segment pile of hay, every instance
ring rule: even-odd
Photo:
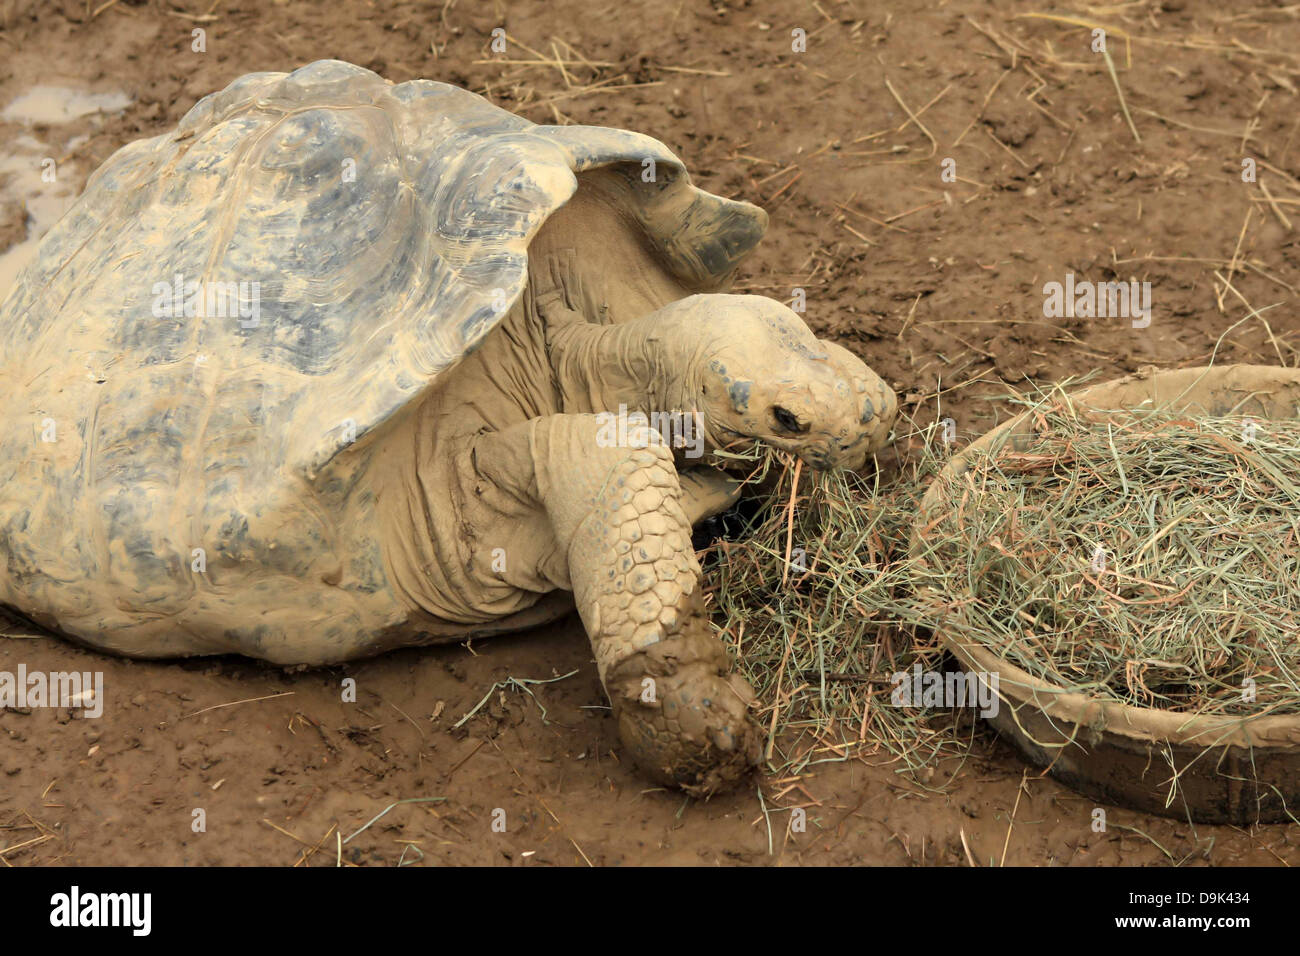
[[[898,471],[871,480],[843,473],[814,474],[782,456],[771,460],[764,506],[737,540],[715,542],[703,558],[716,628],[737,653],[740,669],[757,690],[769,770],[794,774],[820,763],[879,753],[926,780],[939,759],[969,754],[974,724],[969,712],[899,704],[894,674],[945,669],[936,629],[957,640],[981,644],[1030,674],[1070,690],[1137,705],[1185,712],[1251,716],[1300,711],[1300,421],[1256,421],[1243,418],[1190,418],[1161,411],[1083,413],[1058,391],[1027,402],[1034,434],[970,456],[969,469],[942,487],[947,506],[932,514],[909,557],[922,497],[951,456],[935,425],[903,437]]]
[[[944,506],[924,531],[913,573],[919,613],[956,640],[978,643],[1043,681],[1097,697],[1190,713],[1241,716],[1300,711],[1300,422],[1190,417],[1165,411],[1085,412],[1060,395],[1030,406],[1033,433],[970,456],[970,470],[943,483]]]
[[[765,759],[775,773],[798,773],[812,765],[876,753],[927,780],[938,759],[967,753],[973,724],[966,716],[941,709],[896,704],[892,676],[921,664],[924,670],[939,670],[941,650],[913,628],[915,614],[909,588],[908,541],[922,493],[947,458],[934,427],[899,439],[901,447],[921,449],[886,482],[849,473],[813,473],[786,456],[764,458],[763,467],[771,469],[759,513],[734,541],[717,541],[704,556],[706,591],[712,603],[714,624],[737,655],[740,670],[759,693],[758,719],[766,730]]]

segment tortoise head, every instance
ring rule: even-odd
[[[694,406],[700,409],[707,438],[714,448],[743,443],[742,439],[760,439],[777,448],[791,452],[815,469],[861,468],[869,454],[885,446],[897,413],[897,398],[883,380],[855,355],[836,344],[818,339],[797,314],[775,301],[758,295],[697,295],[673,304],[688,314],[689,325],[702,339],[686,358],[685,388],[693,392]]]

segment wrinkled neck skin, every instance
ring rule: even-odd
[[[581,321],[564,322],[547,330],[547,343],[552,370],[561,396],[562,411],[571,414],[610,412],[617,414],[621,406],[650,416],[656,413],[701,413],[699,369],[703,368],[711,348],[711,336],[701,335],[698,318],[666,314],[672,305],[651,315],[618,325],[597,325]],[[703,420],[706,451],[712,452],[717,446],[706,415]]]

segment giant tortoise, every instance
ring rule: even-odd
[[[691,527],[736,497],[714,451],[761,440],[818,468],[857,467],[887,438],[897,407],[892,391],[848,350],[815,337],[798,315],[767,297],[722,294],[736,265],[762,237],[765,213],[694,188],[680,161],[655,138],[610,128],[537,126],[451,85],[421,80],[394,85],[355,65],[321,60],[290,73],[249,74],[196,104],[172,132],[124,146],[99,168],[0,306],[4,416],[0,421],[0,602],[50,630],[112,653],[144,658],[236,653],[285,665],[316,665],[531,626],[567,613],[576,601],[625,748],[650,777],[705,794],[739,777],[757,758],[747,687],[702,611]],[[675,413],[699,425],[701,455],[653,427]]]

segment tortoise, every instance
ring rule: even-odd
[[[691,526],[729,506],[738,493],[715,451],[764,441],[818,468],[858,467],[886,440],[898,405],[888,386],[848,349],[816,338],[798,314],[768,297],[725,294],[734,269],[766,231],[760,208],[699,191],[669,148],[645,135],[591,126],[537,126],[457,87],[424,79],[393,85],[365,68],[322,60],[290,73],[250,73],[195,104],[173,132],[123,146],[96,172],[0,306],[1,388],[10,410],[0,424],[0,602],[40,626],[103,651],[144,659],[234,653],[285,665],[329,665],[393,649],[522,630],[579,609],[624,747],[650,778],[706,795],[741,777],[756,760],[756,735],[746,712],[752,695],[704,616]]]

